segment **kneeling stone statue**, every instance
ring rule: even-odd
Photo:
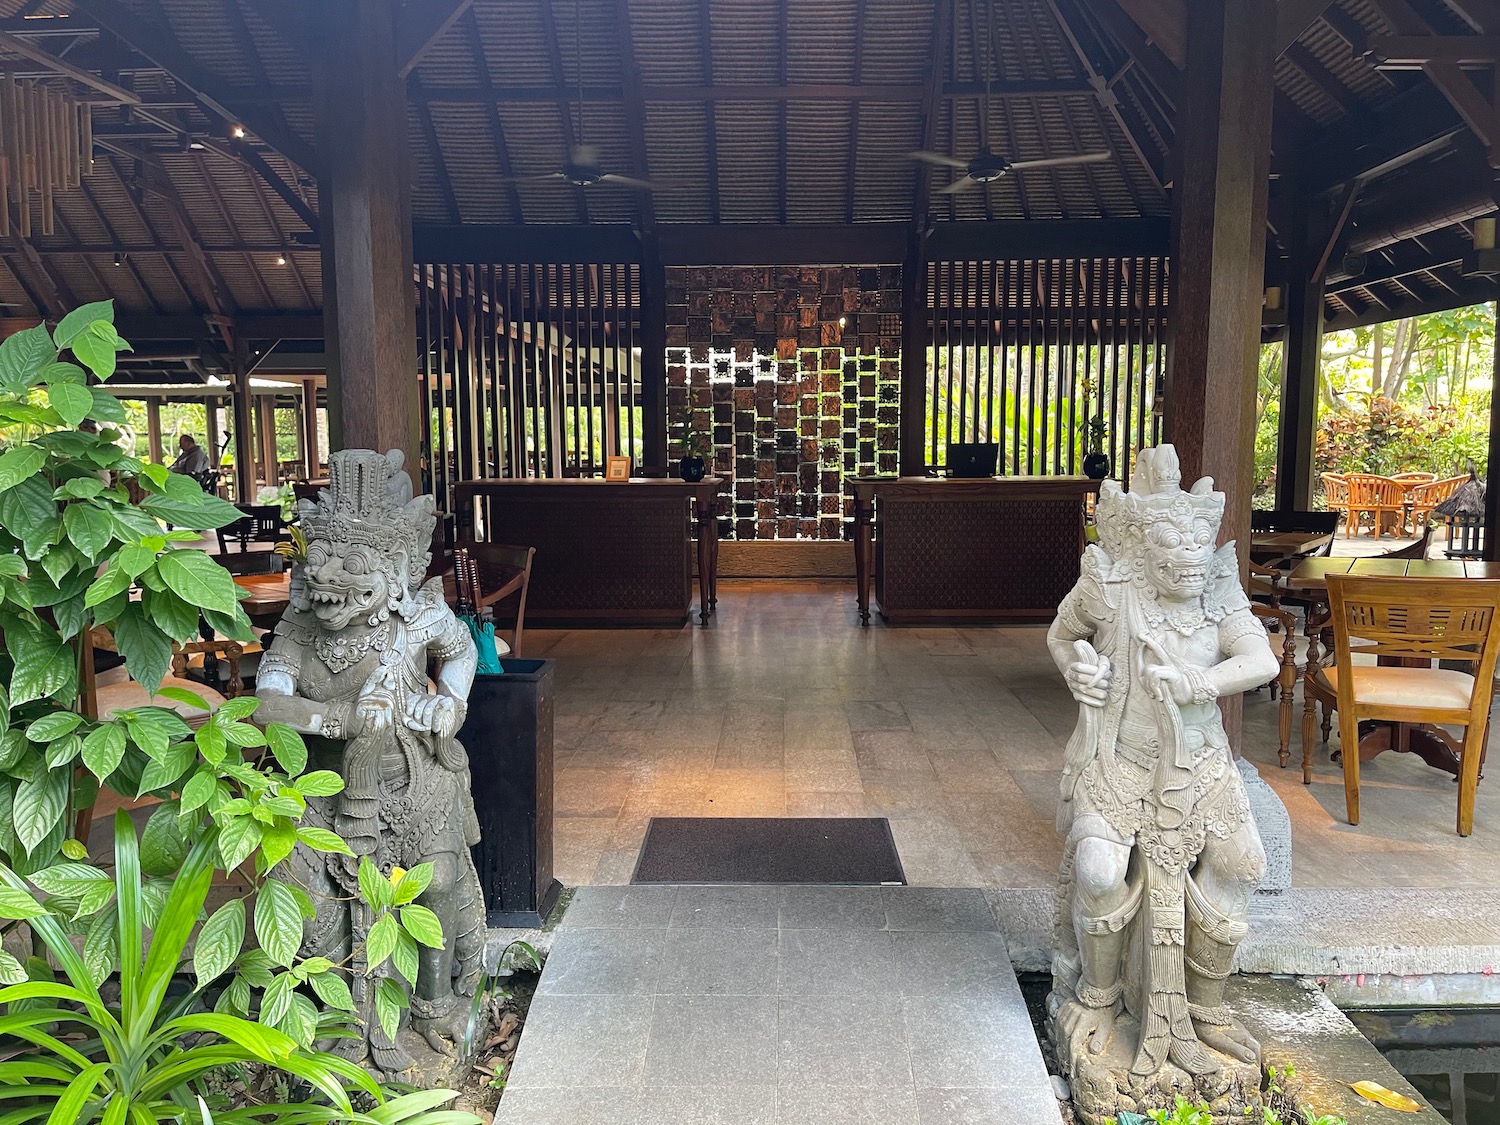
[[[1081,709],[1066,751],[1057,827],[1065,835],[1048,1025],[1082,1117],[1092,1125],[1120,1112],[1170,1104],[1176,1092],[1208,1101],[1217,1121],[1242,1120],[1245,1107],[1259,1104],[1260,1046],[1224,1004],[1225,987],[1235,947],[1247,931],[1248,904],[1265,871],[1265,856],[1215,700],[1270,682],[1278,670],[1263,627],[1249,609],[1232,543],[1215,550],[1226,498],[1205,477],[1184,492],[1173,446],[1141,450],[1131,491],[1105,480],[1095,514],[1101,544],[1086,548],[1079,581],[1064,600],[1048,635],[1049,650]]]
[[[434,877],[417,901],[435,912],[443,927],[444,948],[421,948],[408,1021],[389,1039],[376,1019],[371,983],[356,971],[353,992],[366,1033],[363,1039],[337,1041],[333,1049],[365,1063],[382,1078],[429,1086],[452,1086],[466,1074],[472,998],[483,971],[484,907],[470,848],[479,838],[465,750],[454,737],[463,722],[478,656],[472,637],[445,602],[440,579],[425,581],[436,518],[432,496],[414,496],[400,454],[348,449],[330,456],[330,488],[298,507],[307,543],[306,561],[292,571],[290,604],[259,666],[260,719],[288,723],[307,736],[311,768],[333,769],[345,779],[342,794],[310,798],[303,823],[333,830],[347,842],[356,858],[314,852],[300,844],[277,874],[310,890],[317,912],[305,926],[302,954],[358,963],[371,922],[358,896],[357,859],[366,855],[385,873],[431,862]]]

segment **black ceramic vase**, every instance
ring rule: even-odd
[[[1088,453],[1083,460],[1082,467],[1086,476],[1092,479],[1101,480],[1109,476],[1112,468],[1109,455],[1099,451]]]
[[[692,482],[701,481],[706,474],[706,467],[705,460],[698,456],[688,456],[682,458],[679,464],[679,477],[685,481]]]

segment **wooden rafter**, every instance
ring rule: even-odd
[[[844,205],[845,221],[852,224],[855,220],[860,120],[860,102],[856,101],[850,104],[849,130],[845,171],[845,198]],[[856,85],[862,81],[864,43],[867,0],[856,0],[855,15],[852,23],[853,45],[852,78]]]
[[[66,60],[41,49],[24,38],[0,31],[0,45],[5,51],[19,55],[47,69],[97,91],[122,104],[139,104],[142,99],[137,94],[103,78]]]
[[[238,235],[238,230],[217,183],[207,168],[202,153],[196,153],[193,162],[197,168],[199,180],[205,185],[218,213],[220,221],[232,233]],[[246,251],[240,255],[241,264],[252,277],[265,302],[265,307],[275,307],[275,302],[265,281],[252,256]],[[220,292],[222,297],[229,293],[221,273],[217,278],[221,285]],[[211,264],[204,251],[204,263]],[[201,252],[201,239],[199,246]]]
[[[305,308],[317,307],[318,301],[314,297],[303,275],[295,254],[283,254],[286,265],[302,294]],[[262,184],[252,180],[250,185],[269,228],[274,233],[280,233],[274,211],[265,193]]]
[[[12,265],[12,270],[27,289],[33,301],[46,317],[59,318],[80,303],[72,293],[66,282],[51,272],[31,242],[20,235],[17,225],[13,223],[11,234],[7,240],[15,253],[16,260]],[[7,262],[12,264],[12,259],[7,256]]]
[[[457,226],[463,220],[454,188],[446,166],[446,161],[434,124],[430,104],[416,100],[416,107],[419,125],[434,169],[434,173],[449,221]],[[412,90],[421,90],[420,76],[414,73],[407,80]]]
[[[1454,10],[1480,34],[1500,34],[1500,0],[1447,0],[1448,6]]]
[[[705,142],[707,151],[708,199],[710,220],[715,223],[720,222],[721,210],[717,137],[716,102],[711,99],[704,102]],[[703,70],[703,80],[708,88],[714,87],[711,0],[697,0],[697,27],[700,57]]]
[[[1357,97],[1330,73],[1310,50],[1295,42],[1284,51],[1282,57],[1325,97],[1334,103],[1347,117],[1361,117],[1363,108]]]
[[[458,21],[472,6],[473,0],[408,0],[397,11],[396,37],[397,41],[398,76],[403,79],[408,77],[432,48]]]
[[[674,103],[815,101],[916,103],[925,99],[926,83],[816,82],[714,83],[710,72],[701,84],[642,84],[642,96],[649,102]],[[565,86],[554,82],[540,85],[425,85],[422,97],[428,101],[478,105],[490,100],[506,103],[550,103],[579,96],[577,85]],[[1088,93],[1086,84],[1075,79],[1021,79],[992,83],[989,95],[993,101]],[[985,94],[982,81],[946,82],[936,95],[943,100],[974,100]],[[241,97],[267,100],[306,101],[309,93],[302,87],[278,87],[243,91]],[[620,102],[625,92],[620,84],[586,83],[583,91],[589,102]]]
[[[271,167],[260,152],[242,140],[231,140],[223,149],[257,174],[261,181],[275,193],[298,217],[315,237],[320,235],[321,227],[318,215],[301,195],[279,175]]]
[[[646,107],[641,91],[641,74],[634,46],[634,39],[627,0],[615,0],[616,40],[619,49],[621,70],[624,81],[624,102],[627,139],[633,166],[632,175],[650,181],[650,172],[646,139]],[[642,232],[648,237],[654,237],[656,220],[653,198],[650,191],[636,191],[637,213]]]
[[[977,6],[979,0],[967,0],[965,5],[970,51],[970,60],[975,81],[982,83],[984,76],[981,71]],[[985,99],[974,104],[976,124],[976,134],[982,145],[988,146],[991,142],[989,135],[988,105]],[[1009,102],[1002,102],[1002,109],[1006,122],[1007,134],[1005,148],[1010,151],[1016,151],[1016,137],[1012,108]],[[992,188],[984,184],[980,192],[985,221],[993,221],[994,217]],[[1023,180],[1018,176],[1015,181],[1020,198],[1023,215],[1030,218],[1030,209],[1028,204]],[[953,112],[955,121],[959,107],[953,106]],[[950,148],[950,152],[956,152],[955,148]]]
[[[1500,35],[1441,36],[1437,35],[1371,35],[1366,42],[1366,57],[1377,67],[1383,69],[1407,68],[1420,69],[1424,64],[1436,62],[1477,65],[1488,65],[1500,60]]]
[[[1278,56],[1285,52],[1310,27],[1322,17],[1333,0],[1278,0],[1276,22],[1275,45]]]
[[[776,188],[777,196],[776,209],[779,223],[786,223],[788,215],[788,185],[790,177],[788,166],[789,133],[788,114],[788,103],[784,100],[779,102],[777,111],[778,123],[776,138]],[[789,0],[774,0],[776,13],[777,33],[775,56],[777,81],[781,86],[787,83],[790,32],[789,25]]]
[[[551,0],[540,0],[538,6],[545,47],[554,81],[558,89],[558,96],[555,100],[562,137],[568,155],[578,146],[567,93],[567,80],[561,54],[560,39],[553,14]],[[586,196],[583,188],[573,184],[576,214],[579,222],[586,224],[589,220]],[[582,72],[582,59],[575,61]]]
[[[953,37],[951,20],[953,4],[950,0],[933,0],[932,34],[927,55],[928,71],[926,78],[926,90],[920,111],[918,149],[929,150],[933,146],[936,129],[938,95],[943,82],[945,65],[951,55]],[[931,168],[923,162],[917,162],[914,175],[912,222],[915,229],[920,230],[926,222],[931,198]]]
[[[525,222],[519,190],[515,182],[516,171],[507,141],[498,103],[492,98],[486,101],[485,116],[500,173],[505,181],[504,186],[514,222],[518,224]],[[491,87],[490,72],[476,15],[471,5],[462,20],[465,35],[469,44],[476,71],[485,87]]]
[[[116,246],[121,242],[117,229],[104,210],[86,177],[81,184],[82,194],[88,201],[105,232]],[[140,271],[139,266],[128,253],[117,249],[111,252],[121,254],[120,262],[129,271],[157,313],[162,314],[165,310]],[[184,296],[191,302],[191,295],[171,265],[170,260],[163,254],[163,260],[183,291]]]
[[[1171,106],[1178,105],[1182,80],[1178,66],[1162,49],[1145,34],[1135,20],[1123,10],[1115,0],[1080,0],[1099,24],[1103,31],[1133,59],[1138,73],[1142,73]]]

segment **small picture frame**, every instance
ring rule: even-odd
[[[605,480],[609,482],[628,482],[631,474],[631,457],[622,455],[620,456],[611,456],[607,458]]]

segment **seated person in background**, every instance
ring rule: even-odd
[[[172,472],[197,478],[209,470],[210,464],[208,456],[191,435],[184,433],[179,438],[179,455],[168,469]]]

